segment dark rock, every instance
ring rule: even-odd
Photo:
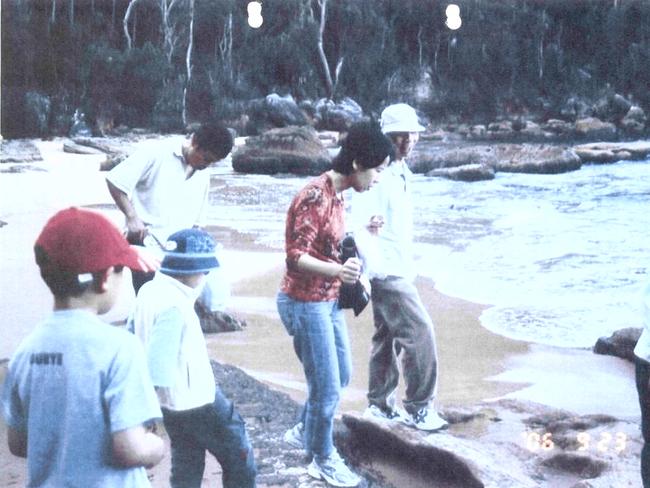
[[[593,352],[597,354],[610,355],[634,362],[634,348],[640,337],[642,330],[641,328],[626,328],[614,332],[611,336],[599,338],[593,348]]]
[[[308,120],[305,114],[299,107],[290,95],[282,97],[275,93],[273,93],[266,96],[265,101],[269,120],[277,127],[285,127],[295,125],[299,126],[308,124]]]
[[[222,365],[213,361],[212,365],[216,382],[227,397],[235,403],[237,409],[246,422],[246,429],[256,453],[256,460],[258,467],[257,486],[293,488],[322,488],[326,484],[310,477],[306,470],[309,460],[302,449],[296,449],[283,442],[283,434],[297,422],[301,407],[286,394],[271,389],[234,366]],[[360,488],[393,488],[363,466],[353,465],[353,467],[363,478]],[[338,443],[345,437],[345,428],[340,421],[335,421],[335,442],[339,450],[345,452],[346,448]]]
[[[42,161],[42,156],[39,150],[30,139],[13,139],[11,140],[0,140],[0,163],[23,163],[37,161]]]
[[[574,126],[571,124],[565,121],[557,119],[548,119],[545,123],[541,124],[541,128],[546,131],[561,137],[568,137],[574,135]]]
[[[456,167],[435,169],[425,174],[428,176],[437,177],[442,177],[453,180],[469,182],[489,180],[494,179],[495,173],[493,167],[483,164],[476,163],[474,164],[463,165]]]
[[[316,127],[320,130],[329,130],[342,132],[346,132],[353,123],[358,122],[364,119],[363,110],[352,98],[345,97],[338,103],[328,99],[321,99],[317,101],[315,105],[317,116],[317,123]]]
[[[637,136],[643,134],[646,127],[647,118],[642,108],[637,106],[631,106],[627,114],[621,119],[619,126],[627,134]]]
[[[233,315],[223,311],[210,311],[197,301],[195,304],[194,308],[199,318],[202,331],[205,333],[214,333],[240,331],[244,329],[247,325],[246,321],[238,319]]]
[[[581,165],[581,160],[573,150],[559,146],[524,144],[526,145],[504,145],[495,145],[496,158],[497,162],[494,170],[498,171],[520,173],[549,174],[554,174],[572,171],[579,169]]]
[[[568,120],[574,121],[581,118],[591,115],[591,108],[587,102],[577,97],[570,97],[566,102],[564,106],[560,109],[560,113],[562,117]]]
[[[63,150],[65,153],[90,155],[93,154],[103,154],[100,150],[79,144],[72,141],[67,141],[63,143]]]
[[[232,156],[233,169],[237,172],[259,174],[267,174],[288,173],[302,175],[317,175],[327,170],[331,165],[331,160],[328,152],[321,143],[315,130],[310,127],[288,127],[284,128],[273,129],[259,136],[247,138],[245,145],[238,148]]]
[[[583,478],[593,479],[598,477],[608,468],[608,463],[601,460],[595,459],[589,456],[572,453],[560,453],[550,457],[542,462],[543,466],[578,475]]]
[[[613,140],[617,137],[616,126],[612,123],[603,121],[594,117],[586,117],[588,118],[578,119],[575,124],[575,131],[577,135],[585,139],[598,140]]]
[[[274,128],[309,125],[309,119],[304,111],[298,106],[293,98],[289,95],[283,97],[275,93],[271,93],[262,99],[251,100],[247,107],[247,118],[245,121],[245,131],[247,134],[258,135]]]
[[[602,120],[616,122],[620,120],[629,110],[632,104],[620,94],[610,94],[601,98],[594,104],[593,111],[594,116]]]
[[[346,456],[355,459],[359,459],[359,453],[380,451],[382,454],[407,460],[410,466],[431,480],[432,486],[436,486],[436,483],[445,483],[455,486],[470,488],[481,488],[485,486],[475,472],[476,468],[469,459],[464,459],[448,449],[438,447],[428,442],[416,431],[399,424],[390,424],[374,422],[354,415],[344,414],[342,420],[351,433],[348,443],[344,445]]]
[[[409,164],[413,172],[418,173],[427,173],[433,170],[444,168],[449,168],[476,164],[494,167],[497,163],[495,152],[491,146],[483,146],[457,147],[448,148],[442,147],[434,147],[433,149],[425,151],[422,146],[417,146]]]
[[[635,141],[631,142],[611,142],[583,144],[572,148],[584,162],[607,163],[628,159],[637,160],[642,160],[650,155],[650,141]]]
[[[511,135],[513,131],[513,125],[511,121],[507,120],[503,121],[493,122],[487,125],[487,130],[488,132],[495,135]]]

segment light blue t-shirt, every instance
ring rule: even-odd
[[[125,468],[114,466],[112,458],[112,434],[161,417],[156,394],[149,378],[143,350],[138,340],[126,331],[107,324],[91,313],[80,310],[55,311],[51,317],[39,325],[21,344],[10,362],[2,396],[3,413],[9,426],[27,433],[28,443],[27,459],[29,487],[150,487],[145,468]]]

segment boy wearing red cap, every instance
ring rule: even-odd
[[[157,464],[165,453],[162,439],[147,430],[145,425],[161,417],[156,396],[148,374],[143,351],[136,338],[127,332],[101,321],[97,316],[110,310],[119,295],[124,266],[141,271],[148,271],[152,268],[126,241],[116,227],[100,213],[76,208],[70,208],[59,212],[47,222],[33,248],[42,277],[54,296],[54,313],[36,328],[21,344],[11,360],[2,395],[3,412],[7,422],[9,449],[16,456],[27,457],[28,486],[131,487],[150,487],[145,467]]]

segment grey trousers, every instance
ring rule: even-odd
[[[369,385],[368,402],[382,408],[395,406],[395,393],[399,380],[398,358],[400,358],[406,389],[403,401],[404,408],[410,413],[414,413],[421,408],[429,405],[435,393],[437,374],[437,358],[433,324],[422,303],[414,284],[404,279],[396,277],[389,277],[385,279],[375,279],[371,280],[375,332],[373,336],[369,367]]]

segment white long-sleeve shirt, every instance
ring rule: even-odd
[[[417,274],[413,259],[413,233],[412,200],[410,188],[412,181],[412,174],[405,161],[393,161],[382,173],[377,184],[366,192],[354,194],[350,199],[348,230],[354,232],[358,247],[364,261],[364,267],[370,278],[384,278],[388,276],[395,276],[413,280]],[[372,216],[383,216],[384,224],[377,236],[373,236],[365,230]]]
[[[190,288],[172,277],[158,272],[152,280],[144,285],[139,291],[133,311],[129,319],[128,327],[140,338],[145,347],[150,375],[153,383],[157,388],[161,407],[177,410],[186,410],[199,407],[213,402],[216,390],[214,377],[208,356],[204,337],[193,305],[200,290]]]

